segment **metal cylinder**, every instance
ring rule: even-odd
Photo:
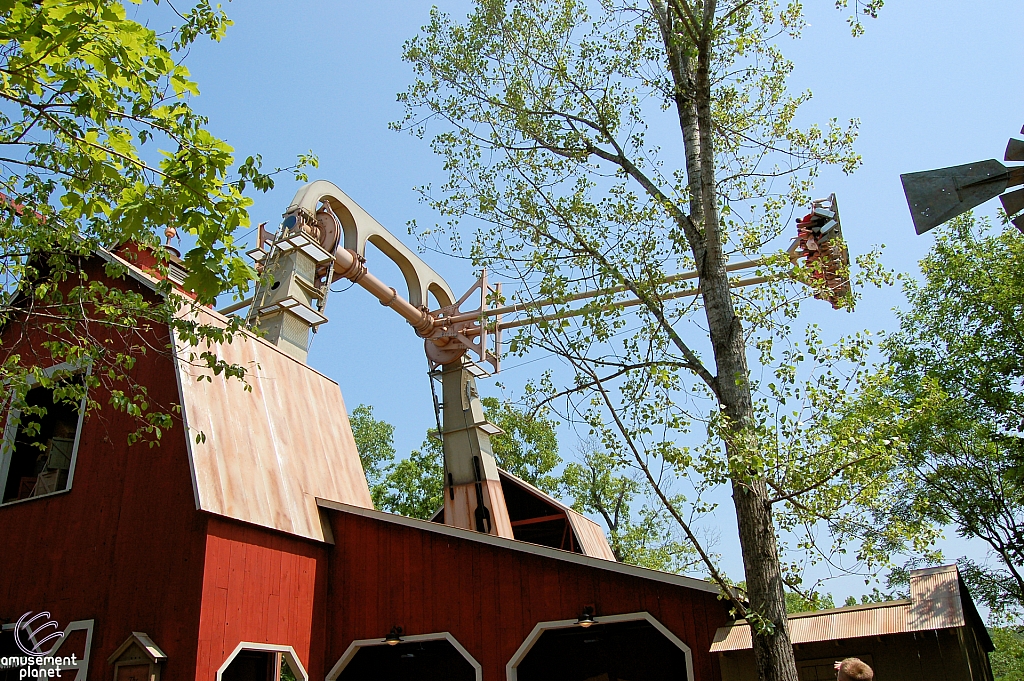
[[[417,308],[396,293],[392,287],[388,286],[367,271],[359,255],[350,249],[340,248],[335,253],[335,272],[359,285],[377,298],[384,306],[392,308],[412,325],[417,334],[424,338],[432,334],[434,327],[434,320],[426,309]]]

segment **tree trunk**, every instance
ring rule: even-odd
[[[651,2],[659,19],[675,90],[675,98],[685,148],[690,196],[690,216],[700,231],[699,239],[690,238],[690,247],[695,259],[716,365],[715,392],[727,421],[723,437],[729,462],[747,461],[756,442],[750,432],[754,419],[743,329],[733,304],[723,250],[715,171],[715,131],[712,118],[710,71],[712,42],[709,34],[702,35],[695,70],[686,49],[687,39],[673,27],[682,17],[674,18],[671,5],[655,0]],[[738,470],[731,463],[733,496],[750,606],[749,611],[756,668],[761,681],[798,681],[788,625],[778,549],[767,485],[763,473],[745,469],[741,462]],[[705,4],[704,33],[712,30],[715,2],[710,0]]]
[[[733,496],[750,605],[748,619],[751,625],[755,661],[760,681],[797,681],[795,661],[788,626],[777,541],[767,487],[763,473],[741,469],[732,471]],[[750,447],[758,445],[747,430],[753,425],[753,411],[745,351],[745,340],[740,320],[735,313],[720,243],[717,229],[705,229],[708,236],[704,271],[699,279],[715,357],[718,398],[728,422],[724,435],[726,454],[730,462],[747,460],[751,454]],[[771,632],[758,625],[754,619],[771,624]]]
[[[751,623],[755,661],[761,681],[798,681],[788,626],[778,548],[767,485],[762,472],[742,469],[742,463],[737,471],[731,463],[733,496],[750,605],[748,619]],[[730,462],[743,462],[753,454],[750,449],[759,445],[749,432],[753,424],[753,410],[746,359],[745,339],[740,319],[735,315],[718,229],[708,223],[713,218],[717,219],[717,211],[711,212],[706,201],[705,210],[707,244],[700,285],[716,363],[716,381],[718,398],[727,422],[724,435],[726,454]],[[751,617],[771,624],[771,632],[759,627]],[[702,140],[704,151],[711,147]]]

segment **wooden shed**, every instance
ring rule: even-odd
[[[800,681],[833,681],[836,677],[833,662],[856,656],[872,666],[878,680],[899,679],[906,681],[992,681],[992,674],[987,654],[993,650],[992,642],[955,564],[912,571],[910,575],[910,598],[790,615],[789,622]],[[717,631],[711,650],[720,659],[723,681],[756,681],[749,625],[742,619]]]

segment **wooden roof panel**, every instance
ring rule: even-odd
[[[246,381],[211,376],[203,361],[189,358],[200,351],[176,340],[175,359],[198,509],[319,541],[326,541],[315,502],[316,497],[361,507],[373,508],[339,385],[252,334],[238,334],[233,341],[212,347],[218,359],[247,368]],[[203,310],[199,322],[223,325],[226,320],[215,312]]]
[[[566,514],[585,555],[612,561],[616,560],[602,528],[595,522],[570,508],[566,508]]]

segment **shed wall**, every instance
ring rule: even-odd
[[[241,642],[263,643],[292,646],[311,679],[322,679],[325,673],[322,666],[327,593],[327,546],[256,527],[209,516],[206,547],[196,680],[212,681],[222,664]]]
[[[336,545],[331,554],[325,669],[330,669],[354,640],[381,638],[394,626],[401,626],[407,635],[450,632],[483,667],[483,678],[495,681],[506,678],[505,666],[538,622],[575,619],[587,603],[595,605],[597,616],[648,611],[692,649],[696,681],[720,681],[717,663],[708,652],[714,632],[728,620],[725,606],[713,594],[444,535],[338,511],[328,511]]]
[[[795,646],[796,661],[832,658],[837,661],[850,657],[870,655],[876,681],[988,681],[976,664],[974,677],[961,647],[961,628],[943,630],[804,644]],[[752,649],[716,654],[721,662],[722,681],[757,681]],[[809,676],[801,675],[799,681],[817,681]],[[833,673],[829,681],[835,678]]]
[[[966,626],[956,630],[961,643],[961,647],[966,657],[966,662],[970,670],[971,678],[977,681],[992,681],[993,677],[990,661],[983,643],[979,639],[977,632],[974,627]]]

